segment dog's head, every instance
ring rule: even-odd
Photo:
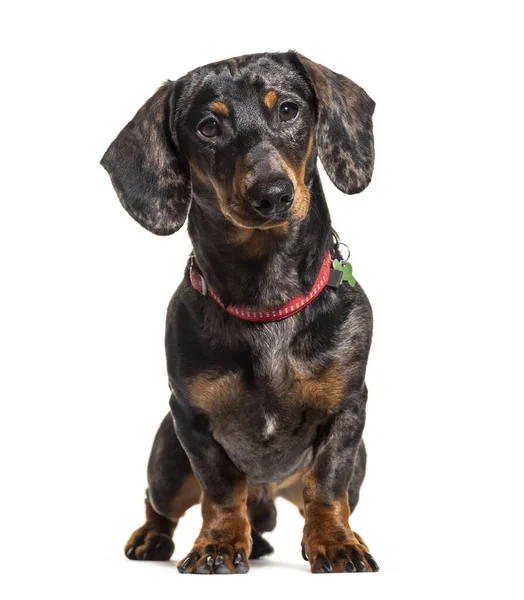
[[[348,194],[361,192],[370,182],[374,159],[372,121],[374,103],[364,90],[348,79],[294,52],[250,55],[218,62],[194,70],[175,82],[169,80],[149,99],[109,147],[101,162],[108,172],[123,206],[144,227],[159,235],[172,234],[183,225],[192,199],[210,215],[227,219],[240,228],[267,229],[302,220],[308,213],[311,201],[309,189],[318,154],[329,177],[338,188]]]

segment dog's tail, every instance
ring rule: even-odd
[[[271,554],[274,550],[267,540],[264,539],[256,530],[252,529],[252,547],[250,557],[250,559],[256,559],[268,554]]]

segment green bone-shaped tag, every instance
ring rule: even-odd
[[[353,276],[352,269],[352,265],[348,262],[340,262],[337,258],[333,262],[333,267],[335,270],[342,271],[343,275],[342,277],[342,281],[347,281],[350,286],[353,287],[355,286],[356,282]]]

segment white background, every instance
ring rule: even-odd
[[[290,0],[277,2],[98,3],[16,2],[2,4],[0,40],[2,61],[1,126],[1,339],[2,581],[4,598],[186,598],[188,594],[277,595],[299,597],[403,598],[468,597],[495,594],[504,598],[522,597],[522,404],[523,156],[522,21],[515,2],[319,2],[315,5]],[[351,247],[355,274],[369,295],[375,312],[375,337],[369,365],[368,473],[352,526],[365,537],[382,569],[377,575],[313,577],[300,557],[301,519],[294,507],[280,501],[278,527],[269,537],[277,553],[253,566],[247,577],[180,577],[174,565],[126,561],[122,549],[130,532],[142,523],[146,465],[153,436],[168,407],[163,344],[165,308],[181,277],[190,246],[185,230],[170,238],[155,237],[126,216],[99,161],[108,144],[164,79],[175,78],[200,65],[239,54],[294,49],[360,83],[375,100],[376,166],[372,184],[360,196],[346,197],[325,179],[325,189],[336,228]],[[188,552],[200,526],[197,506],[187,514],[175,536],[177,561]]]

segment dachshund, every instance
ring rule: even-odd
[[[372,310],[361,285],[340,278],[332,260],[341,258],[317,168],[318,156],[335,187],[347,194],[359,193],[370,183],[374,161],[372,121],[375,102],[351,80],[293,51],[246,55],[202,66],[175,81],[167,80],[116,137],[101,160],[125,209],[139,224],[157,235],[173,235],[186,221],[193,248],[182,279],[167,308],[165,343],[171,409],[157,432],[148,465],[145,524],[134,532],[125,546],[125,555],[132,560],[169,560],[174,550],[173,533],[185,510],[201,502],[202,527],[189,554],[177,564],[180,573],[246,573],[250,560],[273,551],[262,535],[276,525],[275,498],[279,496],[295,503],[304,519],[302,555],[313,573],[378,571],[378,566],[362,538],[350,528],[349,517],[357,504],[366,466],[366,451],[362,440],[367,398],[365,375],[372,334]]]

